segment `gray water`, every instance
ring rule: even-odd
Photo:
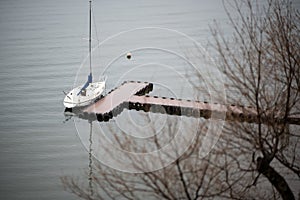
[[[82,62],[87,55],[87,41],[82,39],[88,36],[88,1],[70,0],[0,0],[0,80],[1,84],[0,109],[0,199],[77,199],[79,198],[65,191],[60,180],[62,176],[78,176],[84,179],[81,172],[88,169],[89,157],[78,136],[72,119],[64,124],[63,106],[62,102],[64,97],[62,91],[71,89],[75,81],[82,84],[87,74],[87,68],[80,68]],[[203,0],[172,0],[162,1],[158,0],[146,1],[133,0],[125,1],[113,1],[95,0],[93,4],[94,17],[96,26],[92,34],[100,41],[120,32],[143,27],[162,27],[178,31],[188,35],[198,42],[205,44],[212,38],[209,29],[208,25],[213,23],[213,19],[223,23],[226,17],[220,0],[209,1]],[[176,73],[169,73],[169,69],[152,63],[160,63],[167,65],[174,66],[176,72],[183,72],[189,70],[186,63],[172,54],[161,50],[144,48],[150,46],[177,51],[182,53],[192,47],[191,41],[173,32],[150,28],[143,32],[133,31],[110,40],[101,46],[98,51],[100,58],[95,65],[95,79],[104,71],[108,77],[108,88],[112,88],[122,81],[127,79],[151,81],[161,84],[166,85],[183,97],[187,97],[182,90],[180,83],[176,83]],[[124,59],[123,54],[127,50],[133,50],[138,48],[143,49],[134,51],[132,62]],[[127,73],[131,66],[138,66],[148,62],[145,68],[140,68]],[[105,68],[114,59],[109,67]]]

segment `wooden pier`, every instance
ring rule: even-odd
[[[258,122],[256,109],[250,107],[231,105],[224,105],[213,103],[195,101],[153,96],[145,95],[153,90],[153,83],[134,81],[128,81],[130,82],[125,82],[117,88],[112,90],[103,98],[83,110],[79,115],[80,118],[102,121],[108,121],[122,112],[125,108],[130,109],[141,110],[146,112],[150,112],[181,116],[210,118],[251,123],[256,123]],[[288,117],[288,123],[293,124],[300,125],[300,116]],[[262,123],[267,123],[269,119],[261,119]],[[280,118],[277,123],[281,123]]]
[[[153,84],[151,83],[135,81],[127,81],[129,82],[125,82],[120,86],[110,91],[106,96],[95,103],[91,105],[84,109],[82,114],[79,117],[87,119],[95,118],[95,115],[98,121],[107,121],[113,117],[121,113],[124,109],[124,108],[128,108],[128,104],[129,100],[132,96],[143,95],[149,93],[153,88]]]

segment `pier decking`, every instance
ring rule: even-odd
[[[216,119],[240,121],[240,122],[257,123],[257,113],[255,108],[242,106],[230,105],[223,105],[215,103],[201,102],[197,101],[185,100],[171,98],[152,96],[145,95],[153,90],[153,83],[129,81],[130,82],[125,82],[119,87],[111,91],[103,98],[83,110],[83,112],[78,116],[85,119],[96,119],[99,121],[107,121],[122,112],[125,108],[128,109],[142,110],[146,112],[162,113],[164,114],[193,117],[215,118]],[[288,123],[293,124],[300,125],[300,116],[294,116],[287,119]],[[268,123],[268,119],[261,119],[261,123]],[[279,118],[277,122],[281,122]]]
[[[131,97],[137,95],[143,95],[150,92],[153,88],[153,84],[152,83],[142,82],[128,81],[130,82],[125,82],[120,86],[110,91],[106,96],[95,103],[89,106],[83,110],[83,116],[79,116],[85,118],[91,118],[91,117],[96,115],[98,120],[101,121],[108,121],[108,120],[122,112]]]

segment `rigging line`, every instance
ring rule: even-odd
[[[96,38],[98,48],[99,58],[101,58],[101,56],[100,47],[98,45],[100,41],[98,35],[98,30],[96,24],[95,15],[94,14],[94,10],[92,7],[92,14],[93,20],[93,24],[95,28],[94,27]]]
[[[95,28],[96,40],[99,42],[98,32],[97,29],[95,17],[93,9],[94,10],[92,7],[92,13],[93,21],[92,19],[93,23],[93,24]]]

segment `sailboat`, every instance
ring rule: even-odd
[[[73,89],[68,93],[66,95],[63,102],[64,105],[67,109],[78,108],[89,105],[90,104],[94,102],[102,96],[105,89],[106,82],[106,78],[104,78],[104,80],[97,82],[93,82],[92,70],[91,39],[92,32],[91,29],[91,14],[92,10],[91,6],[91,0],[89,2],[89,63],[90,73],[88,76],[87,82],[83,85],[77,87]]]

